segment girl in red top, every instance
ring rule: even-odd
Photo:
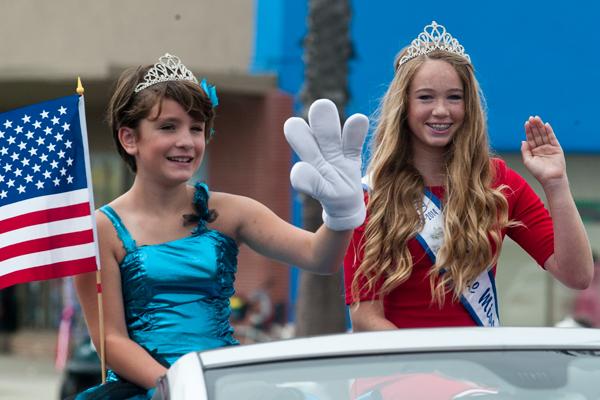
[[[364,225],[356,229],[345,259],[346,302],[351,305],[351,316],[354,331],[417,327],[481,325],[496,327],[499,323],[494,279],[496,263],[504,236],[508,235],[518,243],[546,270],[568,287],[582,289],[589,285],[593,272],[590,245],[570,191],[563,152],[550,125],[537,117],[530,117],[525,123],[526,141],[522,141],[521,150],[525,166],[543,187],[552,219],[538,197],[521,176],[490,155],[485,116],[472,64],[463,47],[442,26],[432,22],[395,60],[395,75],[382,102],[375,134],[373,156],[367,172],[365,200],[368,204],[368,217]]]

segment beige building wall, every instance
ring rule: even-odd
[[[179,0],[169,1],[147,0],[17,0],[0,0],[0,35],[3,39],[2,54],[0,61],[0,80],[37,78],[44,79],[68,79],[78,75],[90,79],[103,78],[111,74],[112,68],[153,62],[166,51],[177,55],[185,61],[186,65],[197,73],[220,73],[245,74],[249,65],[254,37],[254,0]]]
[[[553,278],[535,263],[528,254],[507,237],[504,243],[502,254],[498,264],[497,277],[497,284],[502,324],[513,326],[542,326],[553,325],[565,317],[569,312],[576,291],[568,289]],[[572,193],[575,201],[595,201],[600,202],[600,180],[598,176],[600,169],[600,158],[596,156],[566,154],[567,168]],[[502,158],[506,160],[507,164],[522,175],[545,202],[543,190],[539,184],[524,167],[520,154],[503,154]],[[600,252],[600,222],[585,221],[585,225],[592,247]]]
[[[118,195],[128,184],[125,168],[121,165],[113,147],[112,139],[105,123],[105,111],[114,82],[122,70],[134,65],[155,63],[166,52],[176,55],[200,78],[204,77],[217,87],[221,100],[232,100],[241,95],[262,95],[277,88],[275,76],[251,76],[248,72],[253,52],[254,30],[254,0],[178,0],[170,1],[148,0],[0,0],[0,35],[3,39],[3,55],[0,59],[0,112],[26,105],[74,93],[77,76],[81,76],[85,88],[86,110],[96,200],[99,205]],[[218,118],[230,118],[217,109]]]
[[[85,89],[86,114],[95,202],[97,207],[105,204],[126,190],[132,178],[115,151],[111,134],[105,122],[105,111],[114,82],[122,70],[130,66],[153,63],[166,52],[179,56],[198,78],[204,77],[217,87],[220,104],[216,111],[216,136],[209,146],[199,177],[208,180],[214,190],[224,189],[257,198],[284,218],[289,219],[290,194],[288,177],[290,152],[281,130],[284,120],[292,114],[292,98],[278,91],[276,77],[271,75],[252,75],[248,72],[253,52],[255,0],[177,0],[169,1],[147,0],[0,0],[0,36],[2,40],[2,56],[0,60],[0,112],[42,101],[75,93],[77,76],[81,76]],[[24,328],[53,328],[60,311],[61,282],[56,280],[17,286],[17,296],[22,309],[20,324]],[[245,250],[239,256],[239,270],[243,277],[236,282],[238,293],[247,293],[273,279],[280,283],[271,295],[278,303],[287,301],[288,271]],[[263,146],[274,146],[276,157],[255,156]],[[232,168],[228,160],[250,158],[242,170]],[[229,145],[252,137],[251,154],[246,147]],[[240,181],[233,184],[225,179],[229,174]],[[280,171],[266,176],[264,171]],[[277,196],[269,196],[275,188]]]

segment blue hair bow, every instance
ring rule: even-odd
[[[206,79],[202,79],[200,85],[208,97],[211,102],[213,107],[216,107],[219,103],[216,91],[216,87],[207,83]]]

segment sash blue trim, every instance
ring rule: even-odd
[[[467,287],[460,295],[460,302],[477,326],[495,326],[499,325],[499,318],[495,278],[492,270],[488,270],[479,275],[472,284]],[[443,213],[441,200],[436,196],[428,188],[424,192],[423,209],[424,223],[423,230],[416,235],[416,239],[433,264],[437,259],[437,252],[441,246],[443,240],[440,236],[440,229],[443,233],[443,221],[442,217]],[[493,309],[489,310],[492,301],[494,302]],[[442,268],[440,274],[447,272]]]
[[[417,240],[422,247],[429,258],[434,265],[436,261],[436,257],[435,255],[427,244],[424,238],[419,234],[417,234],[416,237]]]
[[[424,193],[437,207],[438,208],[443,211],[442,203],[440,199],[432,192],[428,189],[426,187]]]
[[[498,317],[498,321],[499,323],[500,319],[498,304],[498,298],[495,281],[495,277],[491,268],[488,272],[488,273],[493,291],[495,302],[496,316]]]

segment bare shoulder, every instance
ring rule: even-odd
[[[247,215],[267,208],[262,203],[249,197],[221,192],[212,192],[208,204],[209,208],[217,211],[220,215],[225,214],[225,218],[239,218],[238,214]]]
[[[217,219],[211,224],[211,228],[218,230],[238,240],[239,240],[239,230],[248,219],[266,207],[259,202],[248,197],[221,192],[211,192],[208,207],[217,212]]]
[[[123,247],[113,224],[104,212],[96,209],[95,214],[97,229],[100,251],[102,256],[108,255],[112,255],[115,259],[119,260],[123,258],[125,254]]]
[[[111,222],[104,212],[103,212],[99,209],[98,208],[95,212],[96,223],[97,225],[98,234],[104,236],[112,229],[114,230]]]
[[[248,197],[244,196],[238,195],[222,192],[211,192],[209,203],[209,208],[226,207],[251,207],[254,203],[259,204],[259,202]]]

